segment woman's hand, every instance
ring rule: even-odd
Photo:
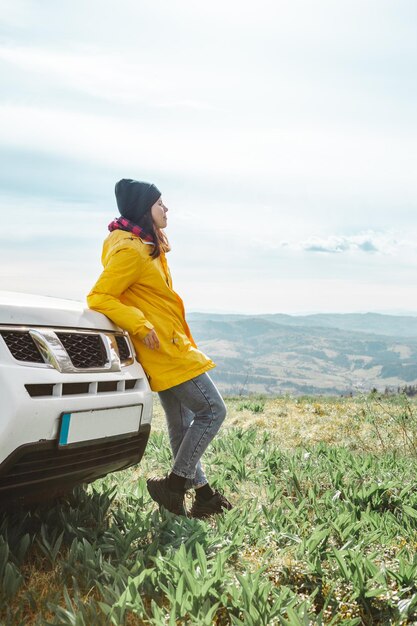
[[[159,338],[158,338],[157,334],[153,328],[142,340],[145,345],[150,349],[152,350],[154,349],[158,349],[160,346]]]

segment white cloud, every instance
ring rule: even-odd
[[[212,106],[207,103],[196,99],[179,97],[183,91],[184,84],[190,80],[189,71],[176,67],[173,73],[167,66],[156,67],[155,62],[150,62],[146,57],[142,59],[133,57],[127,58],[119,52],[106,52],[92,46],[78,46],[64,50],[35,46],[15,46],[3,44],[0,48],[0,59],[5,73],[19,70],[41,82],[48,86],[53,82],[55,87],[64,86],[70,90],[105,101],[112,102],[122,105],[134,105],[141,104],[151,106],[204,110],[213,110]],[[194,80],[198,77],[197,71]]]
[[[8,0],[0,0],[0,11],[3,28],[7,27],[18,30],[17,31],[23,30],[25,22],[33,20],[36,16],[36,8],[33,2],[29,2],[26,0],[13,0],[13,3]]]
[[[399,242],[389,237],[382,233],[375,233],[371,231],[350,236],[332,236],[325,238],[314,237],[300,244],[300,248],[308,252],[331,253],[330,254],[356,251],[373,254],[374,253],[393,254],[398,247]]]
[[[7,220],[8,228],[0,230],[0,244],[8,249],[7,255],[10,255],[10,249],[25,242],[37,245],[42,241],[44,248],[47,241],[54,238],[64,245],[67,240],[78,240],[81,245],[88,245],[87,240],[96,239],[105,229],[112,216],[109,212],[97,211],[95,207],[88,203],[83,203],[56,201],[50,201],[33,197],[17,199],[9,196],[0,195],[0,207],[7,207]],[[12,230],[13,238],[9,237]]]
[[[306,128],[238,131],[234,129],[219,132],[202,126],[198,133],[187,132],[186,124],[159,129],[144,119],[128,120],[116,116],[80,113],[69,110],[19,105],[1,105],[0,109],[3,125],[0,141],[4,145],[48,152],[119,166],[175,172],[180,176],[205,175],[244,178],[256,186],[256,176],[261,184],[267,182],[273,191],[274,185],[307,185],[311,193],[356,185],[358,194],[362,191],[366,196],[372,190],[376,198],[395,193],[417,193],[417,181],[411,164],[417,160],[417,142],[415,137],[394,135],[382,137],[370,133],[357,135],[343,130],[333,131]],[[380,185],[381,177],[386,180]]]

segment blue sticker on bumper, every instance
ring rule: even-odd
[[[62,415],[61,428],[59,441],[59,445],[67,445],[69,428],[71,415],[70,413],[66,413]]]

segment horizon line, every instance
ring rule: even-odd
[[[236,311],[206,310],[189,309],[185,312],[187,316],[191,314],[208,315],[237,315],[249,317],[256,317],[278,315],[283,315],[291,317],[307,317],[313,315],[376,315],[398,317],[417,317],[417,311],[392,310],[384,311],[377,310],[355,311],[328,311],[318,310],[306,312],[293,312],[289,313],[277,312],[252,313]]]

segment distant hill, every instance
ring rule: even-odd
[[[400,337],[417,337],[417,316],[396,316],[373,313],[355,314],[315,314],[303,316],[294,316],[283,314],[269,314],[253,316],[232,314],[214,314],[192,313],[188,315],[188,320],[204,321],[202,320],[237,321],[250,318],[261,319],[288,326],[296,326],[309,327],[313,326],[324,327],[332,327],[350,331],[354,331]]]
[[[393,316],[370,313],[364,314],[322,314],[303,316],[293,316],[281,314],[253,316],[191,313],[188,318],[193,334],[201,349],[209,354],[218,365],[212,372],[213,378],[223,392],[231,394],[261,393],[270,394],[339,394],[356,393],[374,388],[381,390],[417,384],[417,318],[409,316]]]

